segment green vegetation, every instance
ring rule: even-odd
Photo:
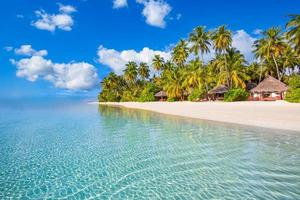
[[[229,102],[240,101],[244,101],[248,99],[249,95],[249,94],[246,90],[239,88],[237,89],[232,89],[227,92],[224,97],[224,101]]]
[[[156,85],[150,82],[144,87],[144,88],[138,100],[140,102],[148,102],[155,101],[155,96],[154,98],[155,93],[159,91],[159,90]]]
[[[289,81],[289,90],[287,92],[285,99],[286,101],[296,103],[300,103],[300,76],[298,75],[294,75],[296,76],[291,77]]]
[[[262,32],[260,39],[254,41],[254,52],[257,59],[251,63],[247,63],[243,54],[232,46],[232,32],[225,26],[221,26],[212,31],[207,31],[205,27],[201,26],[195,28],[189,35],[188,39],[181,39],[172,51],[172,58],[169,60],[165,60],[159,55],[155,55],[150,66],[146,63],[127,62],[123,75],[117,75],[112,72],[102,81],[102,90],[98,97],[99,101],[135,101],[146,102],[155,100],[154,94],[161,90],[165,91],[168,96],[168,101],[186,100],[195,101],[203,99],[209,99],[208,91],[217,86],[222,84],[228,87],[229,91],[225,96],[225,101],[239,101],[248,99],[248,94],[245,89],[248,81],[258,84],[264,78],[268,75],[273,76],[283,81],[289,81],[290,88],[287,94],[286,100],[293,102],[299,102],[299,89],[300,81],[298,76],[300,63],[300,15],[290,15],[290,20],[286,25],[285,31],[278,27],[274,27]],[[212,48],[215,53],[210,60],[205,60],[204,56],[211,52]]]

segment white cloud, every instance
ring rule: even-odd
[[[233,37],[232,46],[238,49],[241,53],[245,55],[246,60],[249,62],[253,60],[254,59],[253,48],[254,40],[255,42],[256,38],[250,36],[246,31],[242,30],[237,30],[233,35]]]
[[[172,9],[170,5],[166,2],[162,0],[136,0],[136,2],[144,5],[144,8],[142,12],[143,15],[146,19],[146,23],[152,26],[160,27],[161,28],[165,28],[166,24],[165,17],[169,14]]]
[[[72,90],[87,90],[93,88],[98,82],[98,77],[96,68],[94,66],[84,62],[80,62],[78,63],[67,63],[59,64],[55,63],[53,66],[53,73],[49,75],[44,77],[47,80],[51,81],[55,86],[55,87],[60,88]]]
[[[113,0],[113,8],[116,9],[126,7],[128,6],[127,0]]]
[[[98,82],[98,76],[96,68],[92,65],[85,62],[56,63],[55,63],[48,59],[46,59],[41,55],[32,55],[31,57],[22,59],[17,61],[12,59],[11,63],[17,67],[16,77],[21,77],[33,82],[37,81],[38,79],[42,79],[51,82],[55,87],[63,89],[72,90],[85,90],[92,89]]]
[[[48,54],[47,50],[43,50],[37,51],[34,49],[33,49],[31,45],[23,45],[19,48],[17,48],[14,50],[15,54],[19,55],[30,56],[46,56]]]
[[[98,59],[99,63],[103,64],[109,67],[113,71],[118,74],[122,74],[124,69],[127,67],[125,66],[129,61],[133,61],[138,63],[143,62],[144,62],[151,66],[152,62],[153,59],[155,55],[159,55],[165,59],[166,60],[170,60],[171,58],[171,52],[165,51],[156,51],[151,49],[147,47],[145,47],[139,52],[138,52],[134,50],[127,50],[119,51],[112,49],[108,49],[102,46],[100,46],[97,53],[99,57]],[[153,71],[152,66],[151,69]]]
[[[71,31],[74,23],[73,19],[71,15],[73,12],[77,12],[75,8],[69,5],[65,5],[59,4],[59,13],[57,14],[49,14],[42,10],[35,11],[35,13],[38,18],[39,19],[33,22],[32,21],[32,25],[39,29],[53,32],[57,29],[60,29],[66,31]]]
[[[261,35],[263,31],[262,29],[255,29],[253,32],[253,34],[257,35]]]
[[[70,14],[77,11],[76,8],[70,5],[64,5],[60,3],[58,3],[59,7],[59,11],[62,13]]]
[[[17,77],[23,77],[30,81],[34,82],[35,81],[40,77],[46,76],[52,72],[52,68],[53,62],[52,64],[51,60],[47,60],[40,56],[32,56],[32,57],[19,60],[20,61],[11,60],[12,64],[16,65],[17,67],[17,71],[16,73]]]

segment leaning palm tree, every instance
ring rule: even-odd
[[[127,68],[124,71],[124,79],[129,82],[132,83],[134,83],[136,81],[137,75],[138,74],[137,71],[137,65],[136,63],[131,61],[130,63],[129,61],[126,65]]]
[[[148,67],[147,63],[141,62],[138,69],[138,73],[140,77],[141,77],[143,81],[149,78],[150,74],[149,65]]]
[[[256,55],[256,57],[262,61],[267,61],[265,62],[270,63],[274,62],[276,69],[278,80],[281,80],[281,76],[279,71],[278,62],[277,60],[279,59],[287,45],[284,41],[284,39],[280,28],[273,27],[262,33],[263,37],[260,39],[255,41],[254,46],[255,47],[254,51]]]
[[[290,15],[290,21],[286,24],[287,32],[287,37],[291,43],[294,47],[299,57],[300,55],[300,15],[298,14],[293,14],[295,15]]]
[[[201,26],[197,27],[196,27],[189,37],[189,41],[192,45],[190,49],[190,51],[194,53],[197,57],[199,60],[199,53],[201,54],[202,58],[202,63],[204,60],[203,55],[210,52],[209,45],[210,47],[210,32],[206,32],[205,29],[205,27]]]
[[[224,25],[219,27],[212,33],[211,38],[212,39],[214,48],[217,54],[221,54],[224,56],[225,62],[224,64],[227,72],[227,85],[230,86],[229,79],[229,75],[226,59],[226,55],[225,57],[226,50],[230,48],[232,43],[232,35],[230,30],[226,29],[226,25],[225,27]]]
[[[187,44],[188,43],[184,40],[180,40],[178,44],[177,44],[173,50],[172,54],[172,58],[176,65],[180,66],[178,67],[183,67],[185,62],[186,62],[187,59],[189,54],[189,50]]]
[[[157,54],[158,55],[155,55],[152,61],[153,68],[157,71],[160,71],[162,68],[164,64],[164,60],[161,56]]]

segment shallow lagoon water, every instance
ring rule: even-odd
[[[300,199],[300,133],[258,128],[247,127],[180,118],[143,111],[138,111],[94,105],[89,105],[85,102],[60,103],[0,105],[0,199]]]

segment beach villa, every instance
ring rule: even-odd
[[[166,92],[162,91],[159,92],[154,95],[157,101],[166,101],[167,100],[167,96]]]
[[[287,85],[275,78],[271,76],[268,76],[260,83],[254,88],[250,90],[251,96],[250,95],[250,100],[263,101],[270,101],[281,100],[283,99],[288,88]]]
[[[228,91],[228,87],[224,85],[219,85],[221,86],[218,86],[214,88],[208,92],[209,98],[212,100],[223,100],[224,98],[225,93],[229,92]]]

